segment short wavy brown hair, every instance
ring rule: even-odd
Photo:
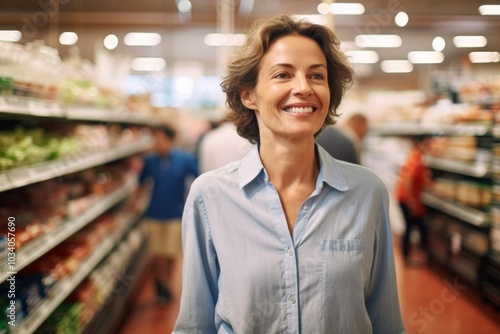
[[[240,94],[243,89],[253,89],[257,85],[259,69],[263,58],[271,46],[277,39],[290,35],[297,35],[310,38],[318,44],[324,53],[327,64],[327,78],[330,94],[329,110],[322,128],[316,135],[324,129],[327,125],[334,124],[338,115],[336,111],[341,102],[343,95],[353,80],[353,71],[346,57],[339,49],[340,41],[334,32],[327,27],[302,20],[296,20],[287,14],[281,14],[269,19],[256,21],[246,32],[246,42],[236,50],[226,65],[226,73],[221,84],[222,89],[226,94],[226,103],[230,110],[228,117],[236,126],[239,135],[247,139],[254,144],[259,141],[259,130],[255,113],[243,105]]]

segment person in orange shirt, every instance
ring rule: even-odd
[[[411,244],[410,236],[414,227],[418,227],[420,234],[420,244],[422,249],[426,250],[427,244],[427,233],[424,219],[426,208],[421,199],[422,190],[430,183],[430,173],[423,161],[423,156],[429,140],[424,137],[415,137],[413,140],[413,146],[408,155],[407,159],[402,166],[399,173],[399,179],[396,188],[396,197],[400,205],[405,220],[406,228],[403,238],[402,250],[405,261],[408,263],[410,254]]]

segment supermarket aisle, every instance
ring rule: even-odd
[[[395,251],[399,292],[404,323],[408,334],[439,334],[443,333],[454,334],[500,334],[500,310],[496,311],[489,305],[482,302],[475,291],[461,279],[437,268],[430,268],[424,265],[418,266],[405,266],[398,244]],[[423,258],[418,252],[416,258]]]
[[[398,248],[396,250],[396,262],[400,295],[402,306],[403,317],[408,334],[500,334],[500,310],[495,312],[491,307],[482,303],[479,299],[464,282],[457,278],[424,266],[405,266]],[[144,333],[148,334],[165,333],[171,333],[179,307],[178,297],[180,286],[180,275],[178,275],[173,283],[176,290],[176,298],[174,302],[162,307],[156,306],[153,301],[154,291],[151,277],[147,280],[147,284],[142,288],[123,325],[117,334],[129,334]]]
[[[137,294],[133,305],[130,305],[128,314],[125,315],[125,319],[121,327],[116,334],[135,334],[140,333],[149,334],[166,333],[170,334],[173,329],[179,308],[181,284],[181,265],[180,261],[174,271],[175,274],[173,280],[170,284],[173,296],[173,301],[164,305],[159,305],[155,303],[155,297],[154,278],[151,271],[148,274],[144,285]]]

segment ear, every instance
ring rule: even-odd
[[[256,110],[257,108],[257,103],[256,105],[253,89],[242,89],[240,92],[240,96],[242,104],[247,108],[251,110]]]

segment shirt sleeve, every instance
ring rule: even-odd
[[[183,262],[183,279],[180,309],[173,334],[216,334],[215,317],[215,308],[218,297],[218,284],[219,268],[216,254],[210,232],[204,203],[195,184],[193,184],[185,205],[182,222]]]
[[[386,189],[381,195],[380,209],[375,236],[372,267],[366,299],[366,307],[372,323],[373,333],[387,334],[406,333],[404,327],[401,315],[398,296],[396,274],[393,250],[392,237],[390,226],[389,213],[389,201]]]

